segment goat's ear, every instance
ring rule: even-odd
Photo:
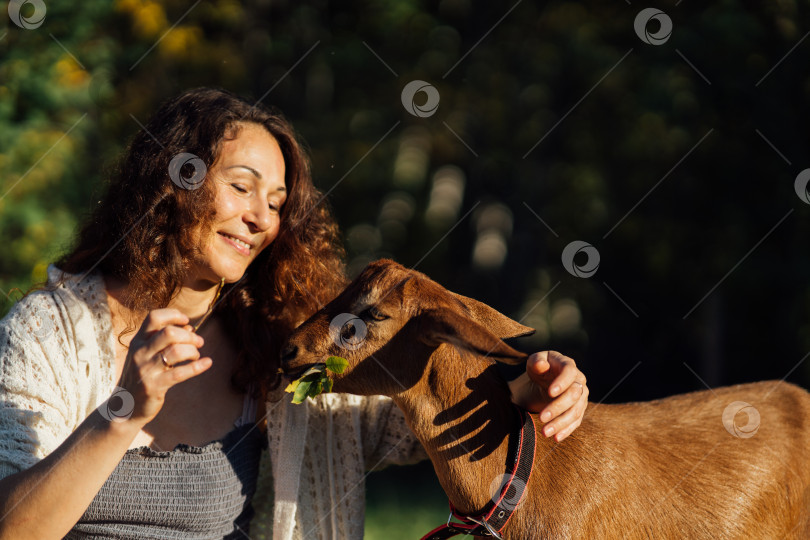
[[[528,356],[512,348],[482,325],[451,309],[444,308],[425,311],[418,316],[418,338],[430,346],[437,346],[443,343],[448,343],[484,356],[488,356],[508,364],[520,364]]]
[[[507,317],[491,307],[479,301],[451,292],[452,295],[463,303],[470,311],[474,320],[488,329],[497,336],[502,339],[506,339],[530,335],[534,333],[534,329],[523,325]]]

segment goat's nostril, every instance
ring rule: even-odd
[[[281,361],[282,365],[286,364],[293,360],[297,355],[298,351],[298,347],[294,345],[289,345],[283,349],[281,353]]]

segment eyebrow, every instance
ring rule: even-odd
[[[262,175],[255,169],[246,165],[238,164],[240,165],[235,165],[225,168],[228,170],[234,168],[243,168],[247,170],[254,175],[257,179],[262,180]],[[286,186],[279,186],[276,191],[286,192]]]
[[[244,165],[232,165],[234,166],[227,167],[226,170],[228,170],[234,168],[243,168],[247,170],[253,174],[256,178],[261,179],[262,179],[262,175],[255,169],[251,167]]]

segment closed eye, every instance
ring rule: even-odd
[[[231,184],[231,185],[234,189],[240,193],[247,193],[247,189],[246,189],[242,186],[238,184]]]
[[[383,313],[375,306],[371,306],[364,311],[365,318],[369,318],[377,321],[381,321],[390,318]]]

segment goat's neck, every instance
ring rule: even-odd
[[[509,437],[517,433],[519,423],[515,408],[511,401],[508,387],[489,360],[466,353],[460,354],[454,347],[444,344],[432,353],[425,372],[417,384],[394,397],[394,401],[403,411],[412,430],[426,448],[442,486],[453,504],[460,512],[471,513],[479,511],[492,499],[492,482],[506,472]]]

